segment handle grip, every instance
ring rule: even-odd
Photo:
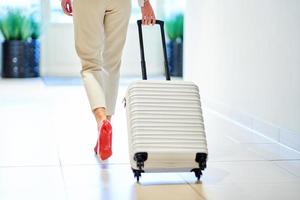
[[[142,25],[142,20],[137,20],[138,30],[139,36],[140,52],[141,60],[142,78],[143,80],[147,80],[147,75],[145,57],[143,40]],[[160,20],[156,20],[156,24],[160,26],[162,43],[164,58],[164,64],[166,80],[171,80],[170,78],[170,74],[168,66],[168,62],[166,46],[165,38],[164,25],[164,21]]]

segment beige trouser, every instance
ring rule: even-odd
[[[102,107],[106,108],[106,114],[110,116],[114,114],[119,82],[122,51],[124,46],[131,9],[131,0],[73,0],[73,15],[75,38],[75,45],[78,56],[80,57],[82,66],[81,75],[92,111],[96,108]]]

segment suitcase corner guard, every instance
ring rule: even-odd
[[[137,168],[139,169],[133,169],[132,167],[133,174],[134,172],[134,177],[136,177],[138,183],[139,181],[140,176],[141,178],[141,173],[144,173],[143,166],[144,168],[144,163],[148,158],[148,153],[146,152],[137,152],[139,153],[135,153],[134,157],[134,161],[138,162],[137,163]]]
[[[197,179],[199,181],[202,174],[202,172],[206,167],[207,158],[207,154],[205,153],[196,153],[196,156],[195,161],[199,164],[199,168],[195,168],[190,171],[193,172],[194,172]]]

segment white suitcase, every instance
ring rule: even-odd
[[[164,22],[159,20],[156,23],[160,25],[165,61],[166,81],[151,81],[147,80],[146,69],[144,55],[141,20],[138,20],[138,24],[141,50],[143,80],[137,81],[130,84],[127,90],[125,98],[125,102],[127,117],[128,139],[130,162],[134,174],[138,182],[142,172],[194,172],[199,181],[202,171],[206,168],[206,164],[208,151],[202,114],[200,99],[198,87],[194,83],[185,81],[170,81],[165,43],[164,28]]]

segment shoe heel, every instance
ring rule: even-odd
[[[94,152],[97,156],[98,152],[97,154],[98,145],[98,142],[97,140],[96,146],[94,148]]]

